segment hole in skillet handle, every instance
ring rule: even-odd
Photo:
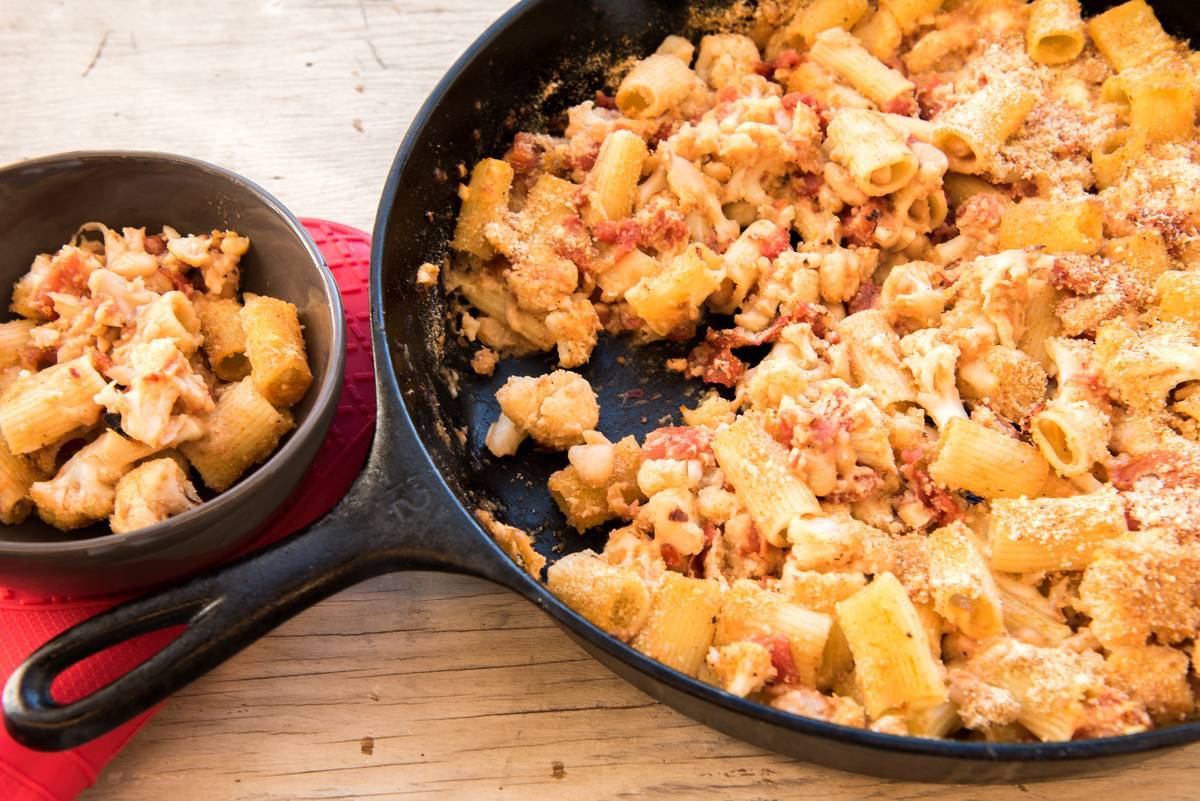
[[[160,701],[155,682],[138,681],[130,686],[128,679],[156,657],[98,690],[65,704],[54,699],[54,684],[65,672],[89,658],[137,637],[180,625],[189,627],[159,653],[164,652],[193,632],[216,601],[198,597],[193,600],[161,607],[140,603],[125,604],[83,623],[41,647],[13,672],[4,690],[3,699],[6,726],[15,740],[28,747],[43,750],[63,750],[81,745],[125,721],[111,722],[118,718],[131,719]],[[112,705],[119,698],[123,703]]]
[[[177,586],[116,606],[66,631],[39,648],[12,673],[3,691],[4,724],[12,738],[26,747],[46,751],[67,750],[89,742],[141,714],[223,662],[289,618],[326,597],[357,582],[403,565],[354,534],[366,528],[361,505],[351,500],[373,492],[375,483],[361,478],[347,497],[323,519],[270,547],[186,581]],[[102,687],[68,702],[55,701],[52,689],[57,678],[81,661],[139,636],[179,625],[186,627],[180,635],[136,667]]]

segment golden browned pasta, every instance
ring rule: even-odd
[[[105,382],[87,355],[19,378],[6,392],[0,405],[0,431],[6,440],[11,453],[18,455],[30,453],[54,442],[73,431],[93,425],[99,420],[102,409],[93,397],[105,387]]]
[[[548,569],[546,585],[574,609],[600,628],[622,639],[629,639],[639,632],[650,613],[650,595],[643,581],[632,571],[611,566],[590,551],[581,551],[559,559]]]
[[[290,412],[278,409],[260,393],[252,378],[247,378],[225,390],[203,422],[205,433],[200,439],[181,444],[180,449],[199,473],[208,487],[219,492],[227,489],[252,466],[266,459],[275,449],[283,435],[293,428],[294,421]]]
[[[234,299],[212,298],[199,301],[196,305],[200,321],[204,351],[214,372],[220,378],[227,381],[238,381],[250,374],[250,363],[246,355],[246,338],[240,319],[241,305]]]
[[[1061,64],[1075,59],[1082,52],[1086,38],[1079,0],[1033,0],[1026,36],[1027,50],[1034,61],[1044,64]]]
[[[675,573],[665,573],[653,593],[649,615],[633,643],[635,648],[679,671],[694,676],[698,674],[714,636],[718,611],[721,607],[721,591],[716,581],[687,578]]]
[[[12,455],[5,442],[0,437],[0,523],[11,524],[21,523],[29,514],[33,505],[28,490],[38,477],[33,467],[25,457]]]
[[[486,228],[489,223],[498,222],[506,209],[513,179],[513,168],[506,162],[494,159],[487,159],[480,162],[473,170],[470,182],[462,190],[463,208],[459,215],[452,247],[483,259],[491,258],[496,252],[487,239]]]
[[[312,382],[312,374],[307,361],[304,339],[296,308],[293,304],[270,297],[247,294],[245,304],[238,315],[245,336],[246,356],[251,366],[251,377],[262,396],[279,408],[287,408],[298,402],[306,393]]]

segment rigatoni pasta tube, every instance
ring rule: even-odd
[[[626,300],[637,315],[643,319],[650,330],[661,336],[666,336],[679,327],[699,319],[701,306],[707,297],[717,290],[725,276],[722,258],[704,245],[694,244],[673,260],[663,271],[643,279],[626,293]]]
[[[687,675],[696,676],[704,662],[715,632],[717,615],[721,605],[721,591],[717,581],[689,578],[673,572],[665,572],[652,595],[650,612],[639,632],[631,644],[635,649]]]
[[[889,324],[883,311],[876,309],[870,309],[846,317],[837,325],[837,331],[846,343],[852,372],[859,385],[869,387],[877,394],[880,407],[886,409],[894,404],[916,401],[917,390],[910,372],[902,363],[899,338]]]
[[[251,466],[266,459],[275,449],[283,435],[295,425],[290,412],[277,410],[258,390],[252,378],[247,378],[225,390],[210,413],[204,419],[205,434],[201,439],[181,444],[179,449],[197,470],[208,487],[219,492],[226,490]]]
[[[802,49],[810,46],[821,32],[835,27],[850,31],[865,15],[870,7],[868,0],[814,0],[799,9],[784,30],[783,37],[788,46],[797,49]]]
[[[1163,273],[1155,283],[1158,297],[1158,310],[1160,319],[1171,321],[1183,320],[1195,326],[1200,325],[1200,272],[1174,270]]]
[[[1001,218],[998,246],[1000,250],[1019,249],[1029,247],[1043,247],[1049,253],[1074,253],[1096,254],[1103,246],[1103,205],[1095,198],[1091,196],[1074,200],[1049,200],[1041,198],[1027,198],[1005,209]]]
[[[995,579],[1000,596],[1005,628],[1010,635],[1031,644],[1047,647],[1058,645],[1074,633],[1059,610],[1049,598],[1042,595],[1038,589],[1010,576],[997,575]]]
[[[903,34],[894,16],[885,9],[876,9],[867,14],[853,29],[852,33],[860,40],[867,51],[880,60],[891,59],[895,57],[903,40]]]
[[[1188,140],[1194,136],[1196,108],[1192,72],[1186,63],[1178,61],[1147,68],[1141,68],[1120,74],[1117,79],[1123,87],[1129,102],[1129,126],[1141,140],[1150,143]]]
[[[854,656],[856,682],[862,694],[865,709],[873,719],[892,711],[914,713],[940,705],[947,700],[947,692],[940,674],[939,665],[931,653],[927,634],[906,590],[891,572],[878,575],[866,588],[837,605],[838,623]]]
[[[900,29],[907,35],[920,26],[921,22],[936,13],[942,5],[943,0],[880,0],[879,5],[880,9],[888,12],[895,18]]]
[[[1029,21],[1026,32],[1026,44],[1029,55],[1035,62],[1048,65],[1062,64],[1074,60],[1082,52],[1086,38],[1079,0],[1034,0],[1030,7]]]
[[[0,439],[0,523],[11,525],[22,522],[28,515],[32,508],[32,502],[29,495],[29,488],[38,478],[33,468],[24,457],[12,455],[2,437]]]
[[[489,223],[500,221],[507,208],[515,171],[507,162],[495,159],[483,159],[474,167],[469,184],[462,191],[462,205],[451,246],[455,250],[467,252],[481,259],[491,259],[496,251],[486,238],[486,228]]]
[[[882,196],[892,193],[909,182],[916,174],[918,166],[916,157],[899,133],[876,113],[865,109],[842,109],[831,121],[827,130],[830,157],[849,172],[859,190],[870,196]]]
[[[288,301],[247,293],[239,317],[245,338],[246,354],[251,366],[251,377],[262,396],[279,408],[287,408],[298,402],[305,394],[312,383],[313,377],[307,361],[305,343],[296,307]]]
[[[640,629],[650,612],[650,595],[641,578],[632,570],[611,566],[588,549],[565,556],[549,567],[547,574],[547,587],[568,605],[604,631],[623,640],[633,637]]]
[[[957,490],[965,490],[986,498],[1018,498],[1022,496],[1036,496],[1045,482],[1050,467],[1037,448],[969,419],[953,418],[942,432],[930,470],[931,477],[941,485]]]
[[[16,320],[11,322],[0,324],[0,369],[11,367],[19,364],[21,352],[30,344],[30,332],[37,324],[31,320]]]
[[[976,176],[950,172],[945,174],[943,178],[943,189],[946,195],[949,206],[956,209],[970,198],[982,193],[992,194],[999,198],[1006,197],[996,186],[985,180]]]
[[[778,547],[787,547],[786,530],[793,517],[820,514],[820,506],[814,494],[791,470],[788,460],[788,450],[773,438],[760,424],[756,415],[748,414],[739,417],[730,425],[718,432],[711,443],[717,462],[745,505],[763,537]]]
[[[991,546],[990,564],[993,570],[1008,573],[1081,570],[1090,563],[1097,548],[1104,542],[1127,532],[1124,507],[1118,494],[1112,490],[1071,497],[997,500],[993,503],[989,539]]]
[[[1044,370],[1048,370],[1052,363],[1045,344],[1051,339],[1060,335],[1062,328],[1061,320],[1054,311],[1061,297],[1061,292],[1048,280],[1032,277],[1028,282],[1028,300],[1026,304],[1026,324],[1025,329],[1017,343],[1019,348],[1038,363]]]
[[[618,87],[615,101],[619,110],[627,116],[636,119],[649,119],[665,114],[677,105],[692,92],[697,80],[694,72],[680,59],[672,55],[654,54],[635,64]]]
[[[0,429],[11,452],[16,455],[29,453],[57,441],[76,429],[89,427],[99,421],[101,406],[94,401],[94,396],[104,389],[106,382],[87,356],[83,356],[19,378],[5,394],[0,407]]]
[[[1098,142],[1091,153],[1092,168],[1097,187],[1101,189],[1107,188],[1117,183],[1127,170],[1144,152],[1145,142],[1136,137],[1131,129],[1123,128],[1111,132]]]
[[[1089,472],[1095,463],[1108,455],[1108,443],[1111,431],[1107,415],[1095,405],[1085,400],[1073,400],[1057,398],[1031,418],[1032,439],[1056,473],[1068,479]]]
[[[245,354],[245,336],[239,317],[241,306],[235,299],[206,297],[197,300],[196,304],[203,340],[203,349],[215,374],[225,381],[238,381],[250,373],[250,364]]]
[[[811,59],[846,82],[881,108],[907,94],[910,98],[916,86],[899,72],[887,66],[869,52],[855,36],[839,28],[832,28],[818,34],[809,54]]]
[[[969,637],[980,639],[999,635],[1003,630],[1002,608],[998,590],[986,563],[976,546],[973,536],[963,524],[956,523],[933,532],[930,536],[929,581],[935,611]]]
[[[620,220],[629,216],[632,210],[642,167],[648,153],[645,141],[639,136],[627,130],[615,130],[605,138],[590,176],[590,204],[587,215],[589,224],[595,225],[604,220]]]
[[[1037,101],[1037,94],[1029,87],[1011,78],[1000,78],[991,82],[939,116],[935,122],[932,144],[942,150],[948,157],[952,171],[970,174],[984,173],[991,169],[1001,145],[1019,129]]]
[[[742,641],[752,641],[780,636],[786,639],[796,675],[793,679],[806,686],[814,686],[832,621],[830,617],[790,603],[781,595],[763,589],[751,581],[743,579],[735,582],[725,595],[717,621],[713,644],[720,646]]]
[[[1163,29],[1151,7],[1143,0],[1130,0],[1090,19],[1087,24],[1088,32],[1099,51],[1118,72],[1154,61],[1174,49],[1175,42]]]

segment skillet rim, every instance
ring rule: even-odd
[[[384,183],[372,237],[370,283],[371,316],[380,409],[397,416],[391,423],[406,427],[417,443],[438,487],[445,493],[461,526],[483,547],[490,570],[483,576],[518,593],[550,615],[556,623],[614,659],[633,667],[653,680],[697,700],[787,731],[789,735],[811,736],[894,755],[906,755],[988,763],[1075,762],[1153,752],[1200,741],[1200,720],[1128,735],[1061,742],[1015,743],[987,743],[880,733],[791,714],[734,695],[679,672],[633,649],[574,612],[538,581],[521,569],[482,527],[443,476],[426,443],[426,434],[416,426],[401,388],[384,318],[384,244],[403,176],[429,123],[466,69],[486,55],[497,38],[522,23],[524,17],[539,6],[559,0],[521,0],[487,27],[464,51],[441,78],[412,119]],[[698,720],[703,726],[714,728],[708,721]]]

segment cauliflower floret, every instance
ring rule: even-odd
[[[65,463],[52,480],[32,484],[29,494],[37,506],[39,515],[45,522],[62,530],[69,530],[82,527],[109,516],[112,511],[115,497],[115,485],[136,461],[152,454],[156,449],[109,430],[79,451]]]
[[[160,458],[143,464],[121,478],[117,484],[113,513],[109,519],[113,533],[123,533],[153,525],[197,506],[202,502],[195,488],[177,462],[170,458]]]
[[[934,287],[935,277],[939,275],[941,269],[929,262],[915,261],[896,266],[890,271],[881,288],[881,306],[890,324],[895,326],[902,321],[907,322],[914,329],[934,327],[938,325],[947,301],[947,290]]]
[[[105,265],[107,269],[125,278],[148,277],[157,272],[159,266],[157,258],[145,250],[145,228],[124,228],[121,236],[107,226],[104,230],[105,246]]]
[[[134,345],[129,350],[128,374],[133,378],[128,389],[121,392],[115,380],[95,396],[95,401],[105,406],[109,412],[122,415],[122,430],[135,439],[158,448],[197,439],[203,435],[203,429],[195,415],[211,411],[215,405],[204,379],[193,371],[189,362],[171,339],[162,338]],[[181,407],[183,413],[177,413],[176,404]]]
[[[741,641],[722,646],[710,648],[706,660],[709,667],[715,675],[721,687],[732,694],[743,697],[758,691],[775,678],[777,672],[772,664],[771,653],[763,645],[748,641]]]
[[[204,267],[210,262],[210,246],[213,240],[208,236],[189,235],[185,237],[176,237],[168,239],[167,250],[178,260],[192,267]]]
[[[583,377],[570,371],[560,370],[538,377],[514,376],[495,394],[503,413],[488,431],[487,442],[489,449],[497,456],[511,455],[525,435],[531,436],[540,444],[556,450],[562,450],[584,442],[583,432],[595,429],[599,419],[599,407],[596,395]]]
[[[1029,415],[1035,406],[1044,400],[1047,384],[1047,375],[1038,362],[1022,351],[1004,346],[996,346],[986,351],[981,358],[964,362],[961,366],[959,375],[965,396],[971,400],[987,401],[994,410],[1010,420],[1019,422]]]
[[[838,695],[825,695],[813,689],[793,686],[786,692],[771,700],[771,706],[789,713],[852,727],[863,728],[866,724],[864,711],[860,705],[851,698]]]
[[[900,344],[905,363],[915,378],[917,386],[917,401],[927,412],[941,431],[953,417],[967,418],[960,396],[955,377],[956,363],[961,353],[957,346],[946,341],[941,334],[940,329],[924,329],[910,334],[902,339]]]
[[[992,255],[978,258],[965,269],[956,284],[958,299],[957,306],[966,312],[978,312],[983,319],[979,321],[991,328],[995,338],[1001,344],[1016,348],[1025,328],[1025,315],[1029,300],[1029,282],[1032,277],[1049,269],[1040,259],[1019,250],[1009,250]]]
[[[136,277],[131,281],[114,271],[107,269],[97,269],[88,277],[88,287],[96,304],[95,319],[110,327],[121,327],[135,319],[140,309],[149,305],[159,298],[157,294],[147,289],[142,278]]]
[[[824,515],[817,517],[796,517],[789,523],[787,534],[791,547],[788,564],[793,571],[846,571],[877,574],[893,570],[892,540],[886,533],[860,522],[844,512],[833,515]]]
[[[557,309],[548,314],[545,319],[546,328],[556,343],[560,366],[566,368],[578,367],[587,362],[596,343],[601,325],[594,306],[584,295],[576,294],[564,299]]]
[[[1181,545],[1174,535],[1165,530],[1153,529],[1128,534],[1102,545],[1085,572],[1079,587],[1079,609],[1092,617],[1091,630],[1107,648],[1119,645],[1142,645],[1153,634],[1160,643],[1171,644],[1194,637],[1200,630],[1200,543],[1190,542]]]
[[[752,39],[739,34],[715,34],[702,37],[694,71],[714,89],[720,89],[735,83],[744,75],[753,71],[760,58],[759,50]]]
[[[1109,685],[1128,694],[1132,699],[1143,704],[1157,724],[1166,725],[1182,721],[1191,714],[1195,707],[1195,701],[1189,681],[1189,661],[1187,655],[1178,649],[1156,645],[1117,646],[1108,656],[1105,667],[1106,680]]]
[[[669,546],[679,554],[687,556],[700,552],[705,542],[703,530],[698,523],[699,515],[695,496],[686,489],[672,488],[659,492],[651,497],[639,515],[639,519],[647,521],[653,528],[655,540],[661,548]]]

